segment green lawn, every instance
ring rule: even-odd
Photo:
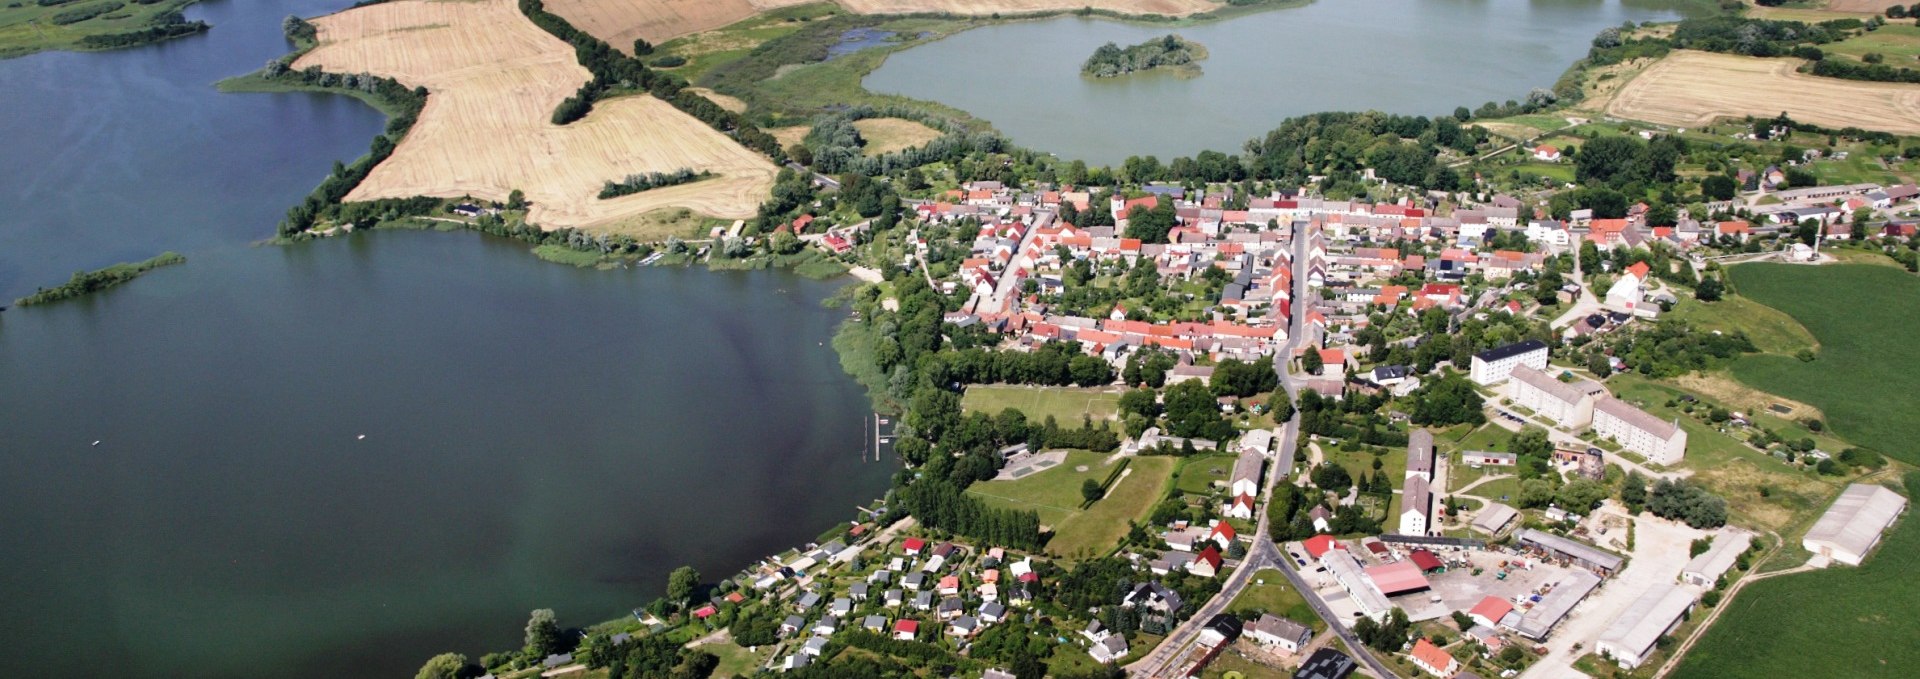
[[[757,652],[751,652],[730,640],[724,643],[701,645],[698,649],[711,653],[719,658],[719,663],[712,676],[752,676],[766,660],[771,647]]]
[[[1517,170],[1523,175],[1543,176],[1562,182],[1572,182],[1574,178],[1574,167],[1572,163],[1553,163],[1541,161],[1531,161],[1511,166],[1511,169]]]
[[[1732,366],[1735,377],[1757,388],[1811,404],[1825,412],[1830,428],[1839,436],[1910,463],[1920,463],[1920,446],[1913,445],[1911,416],[1920,406],[1920,368],[1901,351],[1920,333],[1920,279],[1894,268],[1866,265],[1811,267],[1757,262],[1730,267],[1730,276],[1740,294],[1789,314],[1810,330],[1820,345],[1816,362],[1802,362],[1791,356],[1767,355],[1743,357]]]
[[[1400,485],[1400,480],[1405,471],[1407,452],[1404,446],[1381,447],[1375,446],[1363,446],[1361,451],[1343,451],[1338,444],[1332,444],[1323,440],[1320,445],[1327,461],[1340,464],[1357,481],[1361,475],[1374,476],[1373,463],[1376,458],[1381,462],[1381,472],[1388,474],[1397,489]],[[1378,456],[1371,451],[1380,452]]]
[[[1670,312],[1669,317],[1687,321],[1700,330],[1729,332],[1745,332],[1761,352],[1790,355],[1802,349],[1816,347],[1816,342],[1812,334],[1805,327],[1783,312],[1741,296],[1729,296],[1717,302],[1705,303],[1686,296]]]
[[[1227,611],[1250,620],[1261,612],[1277,615],[1311,627],[1317,633],[1327,628],[1305,601],[1301,594],[1290,585],[1284,575],[1278,572],[1255,573],[1254,580],[1227,606]]]
[[[1227,483],[1237,458],[1233,453],[1220,452],[1193,456],[1181,460],[1175,475],[1174,487],[1185,493],[1199,495],[1210,495],[1215,489],[1214,482]]]
[[[1749,584],[1676,669],[1676,679],[1728,679],[1805,676],[1840,677],[1912,677],[1920,666],[1920,620],[1912,612],[1920,609],[1920,587],[1913,586],[1909,569],[1920,556],[1920,524],[1909,518],[1899,524],[1862,568],[1836,566],[1828,570],[1785,576]]]
[[[1044,388],[1014,385],[975,385],[967,388],[962,401],[964,410],[997,415],[1008,407],[1020,410],[1033,422],[1042,422],[1049,416],[1053,416],[1062,427],[1076,427],[1088,416],[1098,420],[1114,419],[1117,413],[1119,393],[1099,388],[1051,387]]]
[[[1111,488],[1107,496],[1086,510],[1080,510],[1082,484],[1087,478],[1103,483],[1116,467],[1103,464],[1110,456],[1075,450],[1059,465],[1018,480],[981,482],[973,485],[967,492],[996,506],[1037,510],[1043,524],[1052,527],[1054,535],[1047,547],[1047,551],[1062,556],[1080,558],[1096,556],[1117,545],[1128,530],[1128,522],[1141,520],[1165,494],[1172,475],[1175,458],[1160,456],[1134,458],[1129,467],[1131,471]],[[1086,472],[1077,471],[1080,466],[1088,467]]]

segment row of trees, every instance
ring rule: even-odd
[[[926,478],[901,488],[894,495],[895,506],[916,518],[926,528],[949,531],[998,545],[1029,550],[1041,548],[1043,542],[1037,512],[993,508],[978,499],[966,494],[962,488],[944,479]]]
[[[643,173],[629,175],[619,181],[607,181],[598,195],[599,199],[608,199],[638,193],[652,189],[694,182],[714,176],[712,172],[703,170],[697,172],[688,168],[682,168],[676,171]]]

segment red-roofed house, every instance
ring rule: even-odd
[[[1337,349],[1319,349],[1318,353],[1323,365],[1321,374],[1324,378],[1332,380],[1344,380],[1346,369],[1346,356],[1343,350]]]
[[[1187,569],[1190,573],[1203,577],[1215,577],[1222,566],[1223,560],[1220,550],[1214,544],[1210,544],[1197,555],[1195,559],[1187,565]]]
[[[910,619],[903,619],[896,622],[893,628],[893,637],[898,640],[909,641],[915,640],[919,631],[919,621]]]
[[[1715,226],[1715,237],[1733,237],[1744,243],[1751,237],[1751,228],[1749,222],[1743,220],[1718,222]]]
[[[1229,517],[1245,519],[1252,519],[1255,511],[1255,500],[1252,495],[1242,493],[1235,497],[1224,513]]]
[[[919,538],[908,538],[902,542],[903,552],[908,555],[918,555],[925,547],[925,541]]]
[[[710,604],[694,610],[693,614],[695,617],[703,620],[717,613],[717,608]]]
[[[1539,145],[1533,151],[1533,155],[1536,159],[1549,162],[1558,162],[1562,157],[1561,151],[1555,147],[1550,145]]]
[[[1235,530],[1232,525],[1225,521],[1218,521],[1209,533],[1208,539],[1213,541],[1222,549],[1228,549],[1237,536]]]
[[[1430,588],[1430,584],[1417,565],[1410,561],[1401,561],[1366,569],[1365,573],[1385,595],[1392,596],[1408,592],[1416,592]]]
[[[1478,623],[1489,627],[1495,627],[1508,614],[1515,609],[1509,601],[1499,597],[1487,596],[1468,612],[1468,616]]]
[[[793,220],[792,224],[794,233],[799,234],[804,233],[814,220],[814,216],[809,214],[804,214]]]
[[[1302,544],[1311,558],[1318,559],[1330,550],[1337,548],[1344,549],[1331,535],[1321,534],[1304,540]]]
[[[1650,271],[1650,266],[1644,261],[1640,261],[1626,268],[1625,271],[1644,281],[1646,280]]]
[[[1460,663],[1448,653],[1424,638],[1416,642],[1409,655],[1415,665],[1428,672],[1444,679],[1449,679],[1459,672]]]

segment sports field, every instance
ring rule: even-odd
[[[1920,555],[1920,523],[1908,516],[1891,532],[1862,568],[1837,566],[1829,570],[1788,575],[1753,583],[1744,588],[1671,676],[1680,679],[1768,679],[1779,677],[1905,678],[1914,676],[1920,663],[1920,618],[1912,613],[1920,608],[1920,587],[1913,586],[1910,570]]]
[[[1674,52],[1632,79],[1605,107],[1608,115],[1680,127],[1699,127],[1722,117],[1771,116],[1785,111],[1795,119],[1838,128],[1851,126],[1904,134],[1920,133],[1920,85],[1855,81],[1818,77],[1795,72],[1799,59],[1767,59],[1683,50]]]
[[[1055,534],[1045,549],[1050,553],[1069,558],[1088,558],[1100,555],[1119,543],[1128,530],[1128,522],[1141,520],[1164,494],[1173,469],[1174,457],[1133,457],[1126,474],[1111,486],[1106,497],[1085,510],[1078,509],[1082,502],[1081,487],[1086,479],[1104,483],[1120,463],[1108,465],[1109,455],[1078,451],[1069,454],[1065,463],[1014,481],[987,481],[974,484],[967,492],[995,506],[1037,511],[1043,525],[1051,528]]]
[[[1008,407],[1024,412],[1030,421],[1038,423],[1052,415],[1061,426],[1070,427],[1079,426],[1084,417],[1092,417],[1095,421],[1112,419],[1116,416],[1119,393],[1099,388],[1047,387],[1033,387],[1013,385],[975,385],[967,388],[962,401],[964,410],[997,415]]]
[[[1757,388],[1814,405],[1826,413],[1828,426],[1839,436],[1910,463],[1920,463],[1920,447],[1913,438],[1913,413],[1920,410],[1920,369],[1900,350],[1920,335],[1920,279],[1892,267],[1854,264],[1812,267],[1772,263],[1754,263],[1729,267],[1730,277],[1740,295],[1790,314],[1810,331],[1820,345],[1815,362],[1803,362],[1792,356],[1764,355],[1743,357],[1733,365],[1733,376]]]
[[[546,227],[596,227],[673,206],[717,217],[749,218],[770,189],[776,169],[770,162],[663,101],[645,95],[601,101],[587,118],[563,127],[551,124],[552,109],[587,80],[590,74],[576,63],[574,51],[521,16],[512,0],[425,1],[403,0],[361,7],[314,20],[322,44],[295,63],[296,68],[318,65],[331,72],[380,74],[431,92],[420,118],[390,158],[381,164],[346,198],[360,200],[426,195],[504,200],[513,189],[521,189],[532,204],[528,220]],[[596,197],[604,182],[637,173],[673,171],[684,168],[714,171],[719,178],[603,200]]]

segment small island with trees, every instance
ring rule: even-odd
[[[32,295],[16,300],[16,304],[23,307],[50,303],[82,296],[122,284],[159,267],[181,264],[186,261],[184,256],[170,251],[140,262],[116,264],[102,269],[88,272],[78,272],[66,283],[53,288],[40,288]]]
[[[1207,49],[1198,43],[1187,40],[1175,33],[1124,48],[1110,42],[1103,45],[1082,65],[1083,75],[1099,78],[1114,77],[1160,68],[1175,69],[1180,75],[1197,76],[1200,72],[1198,62],[1208,57]]]

